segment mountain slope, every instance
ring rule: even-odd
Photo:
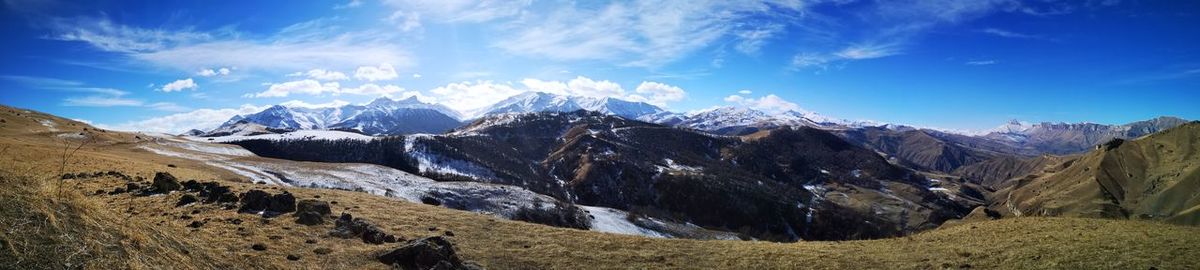
[[[1058,171],[1023,178],[1013,186],[1000,192],[1005,196],[994,205],[1015,215],[1073,216],[1165,220],[1171,222],[1196,225],[1200,223],[1200,174],[1200,123],[1194,122],[1134,140],[1115,139],[1095,147],[1096,149],[1081,156]]]
[[[1044,168],[1072,159],[1071,157],[1064,157],[1048,155],[1033,157],[1005,156],[999,156],[991,159],[960,167],[956,169],[951,174],[960,176],[972,182],[995,189],[999,189],[1003,188],[1005,184],[1012,184],[1008,180],[1042,172]]]
[[[916,129],[898,130],[882,127],[867,127],[863,128],[844,130],[837,133],[847,140],[876,151],[888,157],[893,157],[905,164],[909,164],[916,169],[943,172],[950,172],[962,166],[990,159],[998,156],[1000,154],[965,146],[931,135],[931,131]]]
[[[568,202],[614,208],[659,219],[695,224],[711,229],[736,232],[757,238],[771,240],[876,238],[928,229],[971,208],[945,199],[948,195],[931,191],[928,181],[907,170],[892,166],[872,152],[847,143],[829,133],[811,128],[779,129],[742,138],[720,136],[625,119],[595,112],[580,111],[565,113],[504,114],[485,117],[445,135],[406,136],[402,142],[378,146],[407,154],[399,163],[360,158],[362,151],[333,151],[315,160],[362,162],[373,162],[447,181],[471,181],[518,186]],[[305,154],[288,152],[291,147],[272,147],[285,152],[259,154],[292,159]],[[288,142],[295,146],[305,142]]]

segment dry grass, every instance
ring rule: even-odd
[[[385,230],[408,239],[454,232],[453,240],[463,257],[492,269],[940,269],[960,267],[1014,269],[1195,269],[1200,267],[1200,228],[1147,222],[1065,218],[1020,218],[955,225],[903,238],[863,241],[784,243],[652,239],[559,228],[498,219],[489,216],[385,198],[358,192],[269,186],[247,183],[228,172],[196,162],[154,155],[136,148],[140,142],[131,134],[109,133],[94,145],[82,148],[66,167],[67,172],[117,171],[149,179],[157,171],[166,171],[184,180],[218,181],[240,192],[257,188],[276,193],[286,189],[300,199],[315,198],[337,202],[333,212],[345,211],[372,221]],[[261,218],[208,205],[173,206],[182,193],[141,197],[122,195],[83,195],[124,185],[125,181],[111,176],[68,181],[62,196],[56,196],[56,161],[53,149],[61,149],[45,133],[29,132],[26,127],[0,126],[0,145],[10,148],[0,159],[4,190],[0,188],[0,230],[5,230],[0,256],[0,269],[85,268],[359,269],[385,268],[372,255],[391,248],[396,244],[370,245],[354,239],[330,238],[327,232],[333,225],[304,226],[293,223],[291,216],[281,216],[264,223]],[[254,251],[248,247],[255,242],[268,245],[267,251]],[[196,220],[209,220],[200,228],[189,228],[185,225]],[[311,251],[317,248],[332,248],[331,254],[317,255]],[[290,254],[302,256],[297,262],[284,259]],[[234,218],[245,221],[238,226],[227,221]]]

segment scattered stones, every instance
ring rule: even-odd
[[[101,189],[99,189],[94,192],[94,195],[102,195],[106,193],[107,192]]]
[[[377,260],[385,264],[402,269],[475,269],[475,266],[466,264],[458,257],[452,244],[445,238],[438,236],[434,236],[411,241],[400,247],[376,256]]]
[[[187,225],[187,227],[194,228],[199,228],[203,226],[204,224],[204,222],[198,221],[194,221]]]
[[[190,194],[184,194],[175,205],[177,207],[183,206],[197,202],[198,200],[194,195]]]
[[[336,237],[346,239],[356,237],[360,237],[363,242],[373,244],[381,244],[386,242],[390,239],[394,242],[396,237],[386,233],[366,220],[361,218],[353,218],[349,213],[343,213],[335,222],[335,227],[330,231],[330,235]]]
[[[317,248],[313,250],[314,253],[320,255],[325,255],[333,252],[332,251],[332,250],[333,249],[321,247],[323,248]]]
[[[119,187],[109,192],[110,195],[121,194],[121,193],[125,193],[126,191],[124,188],[120,187]]]
[[[296,215],[298,218],[295,223],[306,225],[314,225],[323,224],[326,217],[331,215],[330,205],[326,202],[314,200],[301,200],[297,205],[297,210]]]
[[[305,242],[307,244],[315,244],[319,241],[315,239],[306,239]]]
[[[167,164],[167,167],[174,168],[178,167],[177,166],[173,164]]]
[[[181,186],[177,179],[169,173],[163,172],[157,172],[153,180],[152,186],[154,191],[160,193],[168,193],[172,191],[179,190]]]
[[[256,243],[252,245],[251,244],[251,249],[258,251],[265,251],[267,248],[268,247],[264,244],[260,243]]]
[[[447,236],[452,237],[456,235],[451,231],[448,230],[444,232],[444,235]]]
[[[236,218],[232,219],[229,222],[234,225],[238,225],[242,224],[243,220]]]
[[[300,256],[294,254],[290,254],[286,256],[286,259],[292,261],[296,261],[300,260]]]

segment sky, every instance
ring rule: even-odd
[[[1013,119],[1031,122],[1085,122],[1117,124],[1164,116],[1200,119],[1200,1],[907,0],[743,1],[476,1],[472,0],[204,1],[109,1],[0,0],[0,57],[0,104],[42,111],[112,129],[178,133],[194,128],[212,128],[236,114],[252,113],[275,104],[309,107],[365,103],[379,97],[416,98],[468,112],[527,90],[648,102],[676,112],[690,112],[720,106],[740,106],[771,112],[806,110],[833,117],[959,130],[986,130]]]

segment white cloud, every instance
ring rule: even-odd
[[[398,74],[392,65],[384,62],[377,67],[373,66],[361,66],[355,71],[354,78],[361,80],[372,81],[389,80],[397,78]]]
[[[417,79],[422,78],[422,75],[418,73],[414,73],[410,76],[412,76],[412,78]]]
[[[266,91],[254,94],[248,96],[257,97],[286,97],[292,93],[300,94],[319,95],[325,93],[335,93],[339,92],[340,85],[335,82],[331,82],[323,84],[315,80],[307,79],[305,80],[293,81],[275,84],[270,85]]]
[[[741,90],[736,93],[738,93],[742,95],[748,95],[752,93],[752,91],[750,90]]]
[[[579,76],[567,82],[555,81],[546,81],[529,78],[522,80],[522,84],[530,90],[535,91],[563,95],[593,97],[615,97],[622,98],[626,97],[625,90],[618,84],[612,81],[602,80],[597,81],[583,76]]]
[[[666,107],[668,102],[680,101],[686,97],[686,92],[682,89],[678,87],[661,83],[645,81],[641,83],[634,91],[642,96],[646,96],[645,102],[662,107]]]
[[[106,129],[132,131],[161,132],[175,134],[181,133],[194,128],[198,129],[207,130],[217,127],[235,115],[255,113],[264,110],[267,106],[243,105],[237,108],[213,109],[201,109],[188,112],[174,114],[135,121],[131,121],[113,125],[98,124],[95,126]]]
[[[344,73],[336,71],[332,71],[321,69],[313,69],[306,72],[297,72],[286,75],[291,77],[302,76],[306,76],[309,78],[317,80],[326,81],[348,80],[350,78]]]
[[[203,77],[211,77],[220,75],[221,76],[228,76],[231,72],[231,68],[222,67],[221,68],[215,69],[208,68],[202,69],[195,74]]]
[[[432,89],[429,92],[433,95],[432,100],[463,112],[468,112],[482,108],[505,98],[525,92],[525,90],[518,89],[507,83],[495,83],[491,81],[466,81],[458,83],[452,83]]]
[[[353,88],[343,88],[338,91],[339,94],[366,95],[372,95],[391,96],[395,93],[405,92],[405,89],[401,87],[393,85],[384,85],[382,86],[369,83]]]
[[[186,79],[182,79],[178,80],[168,83],[158,90],[165,92],[181,91],[187,89],[196,89],[198,86],[191,77]]]
[[[667,106],[667,103],[682,100],[686,95],[686,91],[678,87],[656,82],[644,81],[635,88],[634,93],[629,93],[620,85],[614,82],[606,80],[594,80],[588,77],[579,76],[566,82],[558,81],[546,81],[528,78],[520,81],[528,90],[563,95],[602,98],[608,97],[648,103],[658,106]]]
[[[312,108],[325,108],[338,107],[345,106],[351,103],[343,100],[336,99],[330,102],[314,104],[309,103],[299,100],[291,100],[279,104],[289,107]]]
[[[769,113],[779,113],[789,111],[805,112],[806,111],[796,104],[785,100],[773,94],[767,94],[769,95],[759,98],[749,98],[738,95],[732,95],[724,98],[724,101],[736,104],[757,110]]]
[[[342,87],[338,82],[332,82],[322,83],[318,81],[310,79],[270,84],[267,90],[258,93],[245,95],[248,97],[286,97],[293,94],[319,95],[326,94],[337,95],[346,94],[353,95],[386,96],[391,97],[398,93],[402,93],[409,95],[413,92],[395,85],[379,85],[372,83],[363,84],[357,87]]]

